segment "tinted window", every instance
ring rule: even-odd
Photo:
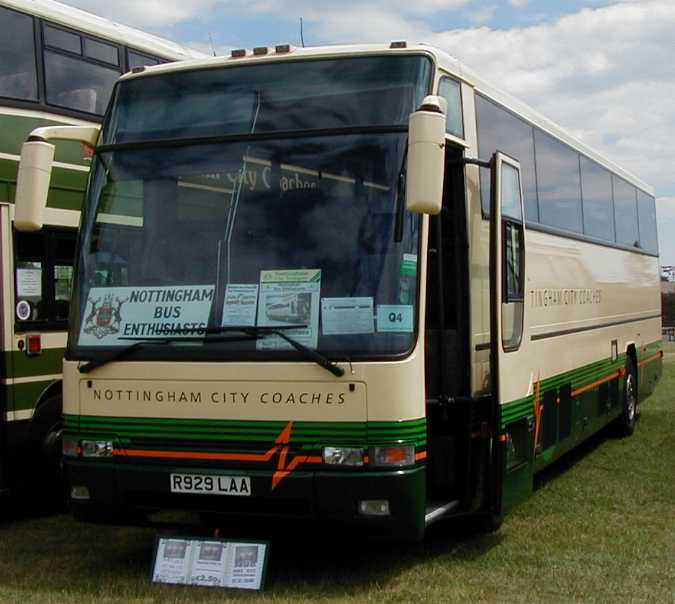
[[[26,100],[37,100],[37,84],[33,21],[32,17],[14,12],[0,7],[0,29],[6,34],[0,37],[0,96]],[[7,35],[10,31],[12,35]]]
[[[483,159],[489,159],[495,151],[499,150],[516,159],[520,162],[526,216],[528,220],[537,222],[539,218],[537,206],[537,200],[534,157],[534,147],[532,127],[486,99],[477,95],[476,102],[479,156]],[[488,214],[490,202],[490,176],[488,170],[481,170],[481,193],[483,210]]]
[[[461,91],[460,83],[450,78],[445,77],[440,80],[438,91],[438,95],[446,99],[448,105],[447,114],[446,131],[463,139],[464,135],[462,114]]]
[[[655,199],[642,191],[638,190],[637,195],[638,205],[638,213],[640,244],[641,248],[652,253],[658,253],[656,218]]]
[[[616,242],[630,246],[635,246],[639,239],[638,230],[636,195],[636,188],[625,181],[617,177],[613,177],[614,204],[616,235]]]
[[[119,76],[119,72],[114,69],[110,69],[78,59],[46,51],[45,56],[46,88],[47,102],[54,105],[100,115],[104,114],[114,84]]]
[[[84,43],[85,55],[90,58],[115,65],[119,65],[119,59],[118,48],[112,45],[85,38]]]
[[[56,28],[48,25],[44,25],[44,39],[45,45],[49,46],[77,54],[81,54],[81,39],[79,35]]]
[[[134,52],[130,50],[128,52],[128,69],[131,70],[135,68],[145,66],[149,66],[159,64],[160,60],[154,57],[151,57]]]
[[[204,136],[367,126],[407,126],[410,113],[418,108],[429,89],[431,63],[428,58],[420,56],[383,56],[295,61],[214,69],[198,69],[130,79],[121,82],[105,143],[118,143],[167,138],[188,138]]]
[[[16,233],[15,238],[16,251],[15,262],[16,321],[18,331],[40,328],[64,329],[69,313],[76,235],[74,230],[46,229],[38,233]]]
[[[508,164],[502,164],[501,183],[502,216],[513,218],[518,220],[522,220],[520,191],[520,181],[518,172],[515,168]]]
[[[612,185],[610,172],[588,158],[581,156],[581,173],[583,208],[584,233],[591,236],[610,241],[614,241],[614,225],[612,207]]]
[[[535,129],[536,161],[537,179],[540,215],[540,222],[547,225],[577,232],[582,232],[581,196],[579,169],[579,155],[573,150],[549,136]]]

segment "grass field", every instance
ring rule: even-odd
[[[161,529],[136,529],[78,524],[67,516],[40,517],[24,511],[4,512],[0,520],[0,602],[45,603],[80,602],[222,602],[233,601],[306,603],[311,602],[612,602],[675,603],[675,354],[666,357],[664,378],[656,394],[646,402],[635,435],[623,440],[601,433],[539,478],[536,493],[508,517],[499,533],[488,536],[468,536],[457,523],[435,528],[421,546],[400,546],[349,540],[332,535],[273,534],[266,590],[260,594],[152,585],[149,580],[154,539],[157,534],[194,534],[200,529],[183,526]]]

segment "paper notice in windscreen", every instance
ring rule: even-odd
[[[324,335],[370,334],[374,332],[374,324],[373,297],[363,297],[359,298],[322,298],[322,331]]]
[[[222,326],[254,326],[256,321],[256,312],[258,297],[258,284],[227,284],[226,289],[223,311]]]
[[[311,348],[316,348],[318,340],[319,306],[321,269],[299,269],[297,270],[279,270],[261,271],[260,280],[260,292],[257,317],[257,326],[286,328],[285,333],[302,344]],[[278,336],[269,336],[257,341],[257,348],[265,350],[281,350],[292,349],[291,345]],[[296,329],[287,329],[292,326],[303,326]]]

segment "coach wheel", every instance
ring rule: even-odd
[[[637,420],[638,406],[637,381],[635,367],[631,359],[627,361],[622,401],[622,412],[618,419],[616,424],[619,434],[623,436],[630,436],[634,432]]]
[[[62,469],[61,454],[63,425],[61,416],[62,410],[62,401],[60,396],[56,396],[47,400],[36,409],[32,422],[31,430],[35,451],[35,459],[37,475],[48,481],[49,486],[59,489],[62,483]]]

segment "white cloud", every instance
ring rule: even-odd
[[[588,9],[564,17],[553,23],[506,30],[492,30],[485,27],[440,33],[430,37],[433,43],[446,49],[489,79],[572,131],[586,142],[657,188],[657,194],[675,195],[670,166],[675,165],[675,105],[671,101],[675,96],[674,51],[672,41],[675,34],[675,4],[669,0],[646,0],[638,3],[628,2],[597,9]]]
[[[116,0],[112,1],[102,0],[66,0],[67,4],[124,24],[154,31],[205,14],[223,0]]]
[[[483,6],[467,13],[467,17],[470,22],[477,25],[485,23],[491,20],[496,12],[497,6],[495,5],[486,5],[488,6]]]
[[[517,8],[523,8],[527,6],[529,1],[530,0],[509,0],[509,4],[514,7]]]

